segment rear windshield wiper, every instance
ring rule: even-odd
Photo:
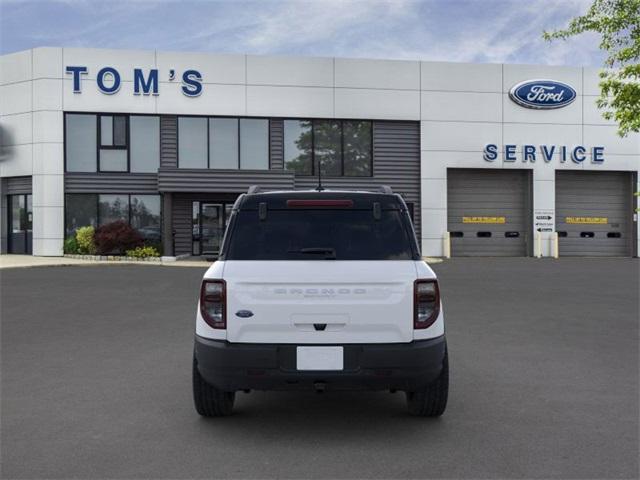
[[[334,248],[326,247],[311,247],[307,248],[304,248],[296,250],[289,250],[288,253],[314,254],[325,254],[325,259],[336,259],[336,253]]]

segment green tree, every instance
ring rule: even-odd
[[[604,68],[600,73],[601,94],[597,102],[598,107],[603,110],[604,118],[617,121],[619,136],[625,136],[630,132],[640,132],[640,0],[595,0],[586,13],[571,20],[566,28],[550,32],[544,32],[543,36],[546,40],[565,39],[587,32],[595,32],[601,35],[600,49],[607,53]]]

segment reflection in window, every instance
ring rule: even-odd
[[[65,196],[65,214],[66,236],[72,236],[78,228],[86,226],[96,226],[97,222],[97,195],[93,194],[70,194]]]
[[[268,134],[269,121],[265,119],[240,119],[240,169],[256,169],[265,170],[269,168],[269,132]]]
[[[11,233],[19,233],[24,230],[23,226],[25,222],[24,219],[26,215],[25,202],[25,195],[13,195],[10,197],[11,201]]]
[[[200,202],[195,200],[192,204],[192,255],[200,255]]]
[[[113,146],[113,116],[101,116],[100,119],[101,146]]]
[[[97,168],[96,154],[97,130],[97,122],[96,115],[78,114],[66,114],[65,119],[65,134],[66,170],[70,172],[95,172]]]
[[[127,151],[123,149],[101,149],[100,154],[100,170],[106,172],[127,172]]]
[[[284,160],[286,169],[291,170],[300,175],[313,175],[312,164],[312,134],[311,121],[305,120],[284,120]]]
[[[119,220],[129,221],[129,199],[127,195],[101,195],[99,197],[99,224],[104,225]]]
[[[178,117],[178,159],[179,167],[184,168],[208,168],[208,156],[207,133],[208,127],[207,122],[207,118],[193,117]]]
[[[314,151],[316,169],[321,166],[321,174],[324,176],[341,176],[341,160],[342,156],[341,137],[341,121],[315,121],[313,125]]]
[[[371,176],[372,151],[371,122],[367,121],[346,121],[343,123],[344,143],[344,176]]]
[[[130,210],[131,214],[130,221],[131,226],[137,230],[145,240],[145,244],[160,244],[161,234],[161,204],[159,195],[131,195],[130,200]]]
[[[156,173],[159,167],[160,149],[160,121],[158,116],[130,116],[130,166],[131,172],[139,172]]]
[[[238,118],[211,118],[209,121],[209,142],[210,168],[231,169],[238,169]]]

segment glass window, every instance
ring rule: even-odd
[[[240,169],[269,169],[269,136],[268,131],[269,121],[265,119],[240,119]]]
[[[113,146],[113,116],[100,116],[100,122],[101,146]]]
[[[11,203],[11,233],[18,233],[24,230],[23,225],[24,225],[25,209],[25,199],[24,195],[10,195]]]
[[[131,172],[141,172],[156,173],[159,167],[160,159],[160,122],[159,117],[153,116],[130,116],[130,166]]]
[[[341,160],[342,156],[341,137],[341,122],[337,121],[316,121],[313,125],[315,164],[316,170],[320,164],[322,170],[321,172],[323,176],[341,176]]]
[[[65,132],[66,169],[70,172],[96,172],[97,168],[97,147],[96,143],[97,135],[97,124],[96,115],[76,114],[66,114],[65,119]]]
[[[126,120],[126,116],[115,116],[113,119],[113,146],[119,146],[126,147],[127,143],[126,141],[127,135]]]
[[[367,121],[343,121],[344,167],[344,176],[371,176],[372,151],[371,122]]]
[[[189,117],[178,117],[178,163],[180,168],[208,168],[207,151],[207,118]]]
[[[126,126],[127,117],[120,115],[116,116],[108,115],[100,115],[100,135],[101,139],[100,142],[101,146],[126,147],[127,143]]]
[[[303,209],[273,210],[269,209],[266,220],[260,220],[255,210],[249,211],[241,211],[236,214],[234,227],[227,247],[226,260],[324,260],[328,258],[340,260],[409,260],[414,258],[408,218],[401,210],[382,210],[380,219],[374,219],[370,209]]]
[[[65,214],[66,236],[73,235],[78,228],[86,226],[96,226],[97,222],[97,195],[93,194],[69,194],[65,196]]]
[[[193,255],[200,255],[200,202],[194,201],[192,204],[192,251]]]
[[[119,220],[129,221],[129,199],[127,195],[101,195],[99,197],[99,221],[100,225],[104,225]]]
[[[100,154],[100,170],[106,172],[127,172],[127,149],[101,149]]]
[[[159,245],[161,240],[161,201],[159,195],[131,195],[130,199],[131,213],[131,226],[137,230],[145,240],[146,244],[155,244]]]
[[[313,175],[312,164],[312,136],[311,121],[305,120],[301,121],[295,120],[284,120],[284,156],[285,168],[301,175]]]
[[[210,118],[209,123],[210,168],[231,169],[238,169],[238,119],[234,118]]]
[[[27,207],[26,212],[26,229],[28,232],[32,232],[32,225],[33,221],[32,214],[33,210],[32,205],[32,195],[27,193],[26,198]]]

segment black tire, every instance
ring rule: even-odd
[[[202,416],[207,417],[214,417],[227,416],[232,414],[235,397],[235,392],[228,392],[222,391],[209,384],[203,379],[198,370],[195,356],[193,360],[192,374],[193,394],[196,411]]]
[[[443,364],[440,375],[422,391],[410,392],[406,392],[408,410],[411,415],[427,417],[437,417],[442,415],[446,408],[448,396],[449,380],[448,355],[446,349]]]

